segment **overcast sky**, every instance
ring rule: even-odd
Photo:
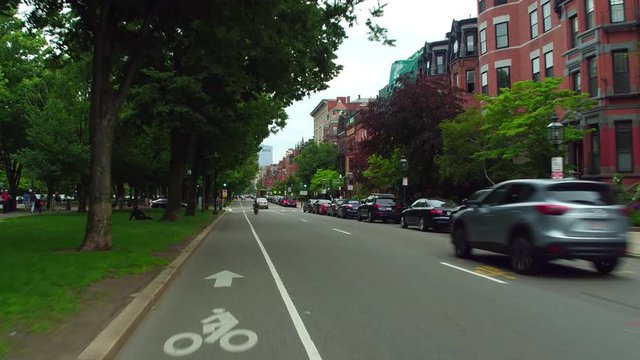
[[[285,110],[289,117],[286,128],[264,140],[263,144],[273,146],[273,160],[276,164],[281,160],[287,149],[292,148],[303,138],[307,140],[313,137],[313,119],[309,114],[322,99],[334,99],[339,96],[350,96],[352,100],[358,97],[375,97],[380,89],[388,83],[390,68],[393,61],[406,59],[422,47],[425,41],[431,42],[445,39],[445,35],[451,28],[452,19],[459,20],[477,16],[477,0],[380,0],[381,3],[387,2],[384,18],[378,22],[389,30],[389,38],[396,39],[396,47],[383,46],[379,43],[367,41],[366,27],[363,25],[348,29],[349,38],[344,41],[338,52],[337,63],[343,65],[343,71],[329,83],[329,88],[294,104]],[[366,18],[366,10],[372,6],[362,8],[361,24]],[[369,0],[371,5],[376,2]]]

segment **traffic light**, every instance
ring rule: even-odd
[[[304,188],[306,189],[307,188],[307,184],[304,184]]]
[[[226,188],[227,187],[227,183],[223,183],[223,187]]]

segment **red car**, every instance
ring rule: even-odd
[[[286,198],[282,200],[281,205],[281,206],[288,207],[297,207],[297,200],[292,198]]]
[[[330,200],[326,200],[322,199],[318,201],[317,214],[326,215],[328,210],[331,205],[331,204]]]

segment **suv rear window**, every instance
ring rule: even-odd
[[[612,188],[605,184],[579,183],[563,183],[549,186],[547,191],[554,199],[562,202],[592,205],[616,205],[616,197]]]
[[[383,205],[389,206],[391,205],[395,205],[395,203],[394,199],[384,198],[378,198],[376,202],[377,203]]]

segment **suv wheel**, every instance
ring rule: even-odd
[[[454,247],[455,255],[460,258],[467,258],[471,255],[472,249],[468,242],[467,238],[467,234],[465,228],[461,226],[457,226],[454,231],[453,236],[453,243]]]
[[[422,231],[426,231],[427,229],[425,222],[425,221],[424,217],[421,217],[419,221],[419,230]]]
[[[401,216],[400,223],[401,227],[403,228],[407,228],[408,226],[406,222],[405,216]]]
[[[359,211],[358,211],[357,215],[357,219],[358,221],[362,221],[361,215]]]
[[[618,259],[616,258],[612,258],[610,259],[606,259],[593,261],[593,264],[597,271],[602,274],[609,274],[616,267],[618,263]]]
[[[534,252],[534,250],[528,239],[525,235],[518,235],[513,241],[511,245],[511,250],[510,261],[513,269],[517,272],[523,274],[535,274],[539,269],[540,261]]]
[[[372,211],[369,211],[368,214],[367,221],[371,223],[374,222],[373,214]]]

